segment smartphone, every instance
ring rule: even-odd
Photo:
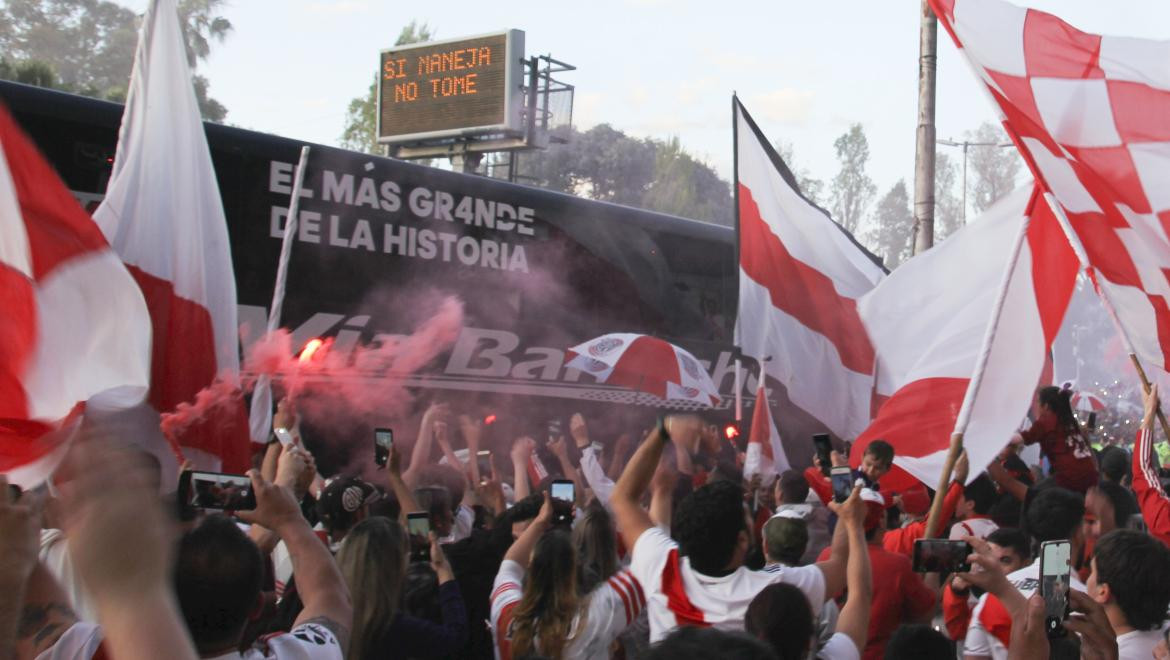
[[[393,443],[393,431],[389,428],[376,428],[374,432],[374,456],[375,462],[378,467],[385,467],[389,459]]]
[[[914,543],[913,562],[913,568],[915,572],[931,573],[935,572],[942,573],[969,572],[972,568],[967,560],[973,551],[971,545],[965,541],[959,540],[935,539],[919,539]]]
[[[287,447],[293,445],[295,441],[291,433],[288,429],[281,427],[275,427],[272,431],[282,446]]]
[[[186,510],[205,509],[233,511],[248,511],[256,508],[256,503],[249,476],[185,470],[180,474],[178,496],[180,505]]]
[[[548,422],[547,428],[548,430],[548,441],[551,442],[556,440],[563,435],[563,427],[561,419],[553,419]]]
[[[575,489],[573,480],[558,479],[552,482],[550,492],[554,512],[553,519],[553,524],[571,524],[573,517],[572,507],[575,500]]]
[[[846,501],[852,492],[854,481],[851,468],[847,466],[840,466],[831,468],[831,477],[830,475],[834,501],[840,503]]]
[[[1071,543],[1065,539],[1060,541],[1048,541],[1041,544],[1040,555],[1040,592],[1045,604],[1045,629],[1049,638],[1058,638],[1068,635],[1063,623],[1068,617],[1069,590],[1071,583]]]
[[[832,445],[829,434],[823,433],[813,434],[813,442],[818,460],[819,458],[822,473],[826,476],[830,475]]]
[[[410,560],[418,562],[425,562],[430,560],[430,542],[429,537],[430,529],[429,514],[425,512],[412,512],[407,514],[407,529],[410,540]]]
[[[479,450],[476,455],[477,466],[481,481],[486,481],[492,478],[492,459],[490,450]]]

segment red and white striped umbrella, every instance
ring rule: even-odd
[[[721,399],[715,384],[696,358],[686,350],[658,338],[634,333],[610,333],[570,348],[566,354],[566,365],[594,376],[598,381],[649,393],[669,401],[690,401],[714,407]]]
[[[1096,395],[1087,391],[1080,391],[1073,394],[1070,402],[1073,408],[1078,411],[1087,412],[1102,411],[1106,407],[1104,401]]]

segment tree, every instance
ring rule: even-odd
[[[969,196],[976,216],[984,211],[1016,187],[1016,180],[1021,168],[1021,161],[1015,147],[979,146],[970,148],[968,157],[969,175]],[[1003,144],[1010,141],[1000,127],[990,122],[985,122],[974,131],[968,131],[964,138],[972,142]]]
[[[904,180],[899,180],[879,202],[875,212],[874,227],[869,233],[868,241],[883,258],[886,265],[892,269],[911,256],[914,219],[910,209],[909,195]]]
[[[947,154],[936,151],[935,176],[935,244],[944,240],[963,226],[962,207],[962,201],[956,194],[957,181],[959,176],[957,166]]]
[[[372,83],[365,95],[351,99],[347,109],[345,124],[339,143],[342,148],[367,153],[381,155],[384,150],[377,140],[377,104],[378,72],[375,72]],[[417,20],[413,20],[402,29],[394,45],[400,46],[429,41],[434,38],[434,30],[425,23],[419,24]]]
[[[139,17],[131,10],[109,0],[5,0],[0,6],[0,48],[10,61],[10,71],[35,63],[49,67],[54,75],[55,87],[80,94],[117,101],[124,100],[138,38]],[[232,29],[230,21],[215,14],[225,0],[182,0],[178,6],[189,64],[193,69],[210,54],[212,40],[222,42]],[[204,77],[193,74],[193,83],[203,116],[212,121],[223,121],[227,110],[207,94],[209,83]]]
[[[833,143],[841,168],[830,184],[830,203],[833,216],[848,232],[856,233],[867,209],[876,194],[876,186],[866,173],[865,169],[869,156],[868,142],[861,124],[854,124]]]
[[[807,169],[798,167],[795,159],[792,145],[788,142],[778,142],[775,146],[780,156],[794,176],[799,190],[803,196],[814,204],[822,206],[826,203],[823,199],[824,189],[824,182],[812,176]]]
[[[714,170],[685,151],[678,139],[659,140],[633,138],[607,124],[602,124],[583,132],[571,128],[565,135],[564,144],[552,144],[546,149],[514,154],[518,161],[520,178],[535,185],[575,195],[673,214],[697,220],[730,226],[732,219],[731,188]]]

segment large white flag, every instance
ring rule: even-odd
[[[883,438],[895,447],[897,468],[883,479],[883,490],[902,491],[917,479],[934,488],[938,483],[953,430],[964,430],[971,477],[977,476],[1006,444],[1023,420],[1043,371],[1049,347],[1060,326],[1073,289],[1078,268],[1077,260],[1051,210],[1030,185],[1013,193],[938,246],[909,260],[859,301],[860,314],[878,353],[876,387],[879,396],[887,397],[870,427],[858,439],[851,457],[856,465],[870,441]]]
[[[768,361],[768,373],[786,387],[789,399],[843,439],[855,437],[870,422],[874,353],[857,310],[856,301],[884,277],[884,269],[822,210],[812,205],[797,191],[790,173],[737,98],[733,100],[736,141],[736,189],[738,204],[739,301],[735,330],[736,341],[745,355]]]
[[[236,292],[224,211],[192,83],[175,0],[153,0],[145,14],[131,76],[112,177],[105,198],[93,216],[140,285],[149,306],[154,329],[154,343],[150,402],[163,413],[190,402],[221,373],[239,374]],[[229,470],[247,469],[249,447],[242,407],[234,406],[190,428],[177,440],[197,463]]]

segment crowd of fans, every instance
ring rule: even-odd
[[[100,433],[76,442],[49,487],[23,492],[0,481],[0,658],[82,659],[191,658],[381,659],[386,658],[764,658],[785,660],[867,658],[1170,658],[1166,637],[1170,599],[1170,501],[1153,456],[1157,387],[1147,397],[1143,425],[1132,452],[1114,447],[1098,453],[1072,413],[1067,390],[1042,388],[1035,420],[978,476],[961,456],[942,501],[936,530],[927,529],[932,493],[922,486],[897,493],[881,488],[895,462],[894,448],[879,439],[864,447],[847,496],[835,492],[826,465],[744,478],[742,453],[696,415],[666,415],[637,442],[593,437],[583,416],[573,415],[566,435],[515,440],[508,452],[480,462],[483,425],[440,404],[428,408],[408,456],[394,447],[380,470],[323,478],[304,444],[271,442],[249,477],[255,504],[235,511],[193,510],[173,494],[160,493],[159,464],[148,455]],[[1068,613],[1054,633],[1041,596],[1040,543],[1065,541],[1069,550]],[[970,543],[969,570],[918,572],[913,563],[916,543],[932,536]],[[1017,453],[1026,444],[1040,444],[1046,467],[1026,465]],[[551,497],[557,481],[573,481],[573,503]],[[295,412],[282,404],[275,425],[296,430]],[[848,456],[832,452],[832,466],[848,466]]]

